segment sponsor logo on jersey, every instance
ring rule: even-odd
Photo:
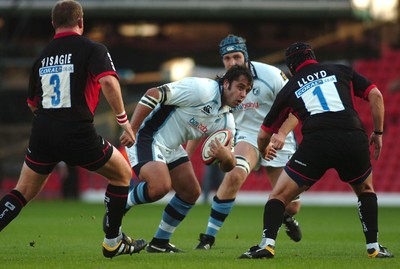
[[[74,72],[74,66],[71,64],[67,65],[60,65],[47,67],[43,67],[39,69],[39,75],[42,76],[46,75],[47,74],[52,74],[64,72]]]
[[[232,113],[242,110],[254,109],[258,109],[259,107],[259,103],[257,102],[250,102],[246,103],[243,103],[237,106],[231,110],[232,112]]]
[[[209,115],[211,113],[212,107],[209,105],[207,105],[203,107],[201,111],[207,115]]]
[[[252,91],[253,95],[258,96],[260,93],[261,92],[260,87],[256,87],[252,89]]]
[[[208,131],[208,130],[207,126],[204,125],[198,121],[197,121],[194,117],[189,120],[189,125],[192,126],[192,127],[197,129],[203,133],[207,133]]]
[[[315,80],[311,81],[307,83],[295,92],[296,97],[299,98],[305,93],[309,90],[322,85],[322,84],[329,83],[333,83],[337,81],[336,78],[336,76],[332,75],[334,76],[331,76]],[[300,83],[299,80],[298,83]]]

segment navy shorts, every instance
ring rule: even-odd
[[[307,134],[305,134],[299,147],[286,166],[285,170],[292,179],[301,187],[304,185],[311,186],[319,180],[325,173],[328,169],[332,168],[337,171],[342,181],[354,185],[362,183],[370,174],[372,170],[370,159],[369,142],[367,134],[360,130],[355,130],[351,131],[345,130],[323,130]]]
[[[89,122],[68,122],[55,120],[48,116],[43,115],[39,115],[34,118],[32,128],[29,144],[25,158],[25,162],[31,169],[40,174],[49,174],[59,162],[63,161],[70,166],[80,166],[89,170],[94,171],[102,167],[111,157],[113,150],[113,146],[107,141],[97,134],[93,124]]]

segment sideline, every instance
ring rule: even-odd
[[[353,193],[349,192],[308,192],[301,195],[301,199],[302,205],[325,206],[342,206],[357,205],[357,198]],[[236,203],[243,205],[264,205],[270,192],[240,191],[236,199]],[[377,192],[379,206],[400,206],[400,193],[381,193]],[[81,200],[92,203],[102,203],[104,200],[104,190],[100,190],[88,190],[81,194]],[[166,204],[172,197],[175,193],[171,192],[155,203],[159,203]],[[210,192],[208,200],[210,204],[213,196],[216,193]],[[197,203],[203,203],[201,195]]]

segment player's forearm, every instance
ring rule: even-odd
[[[234,152],[230,152],[230,156],[224,159],[219,163],[219,167],[221,171],[226,172],[228,172],[232,170],[236,165],[236,159],[233,153]]]
[[[121,89],[118,80],[113,76],[108,76],[101,78],[99,82],[100,82],[102,88],[102,92],[114,113],[114,114],[118,115],[124,112],[125,112],[124,103],[123,104]]]
[[[261,128],[259,131],[257,139],[258,149],[262,154],[263,152],[264,154],[265,150],[270,142],[270,141],[272,134],[273,133],[270,133]]]
[[[380,91],[376,88],[375,88],[369,93],[368,98],[370,104],[370,108],[373,121],[374,129],[374,131],[382,132],[384,127],[384,104],[383,97]]]
[[[158,104],[158,103],[160,99],[160,91],[156,88],[151,88],[146,91],[146,92],[142,97],[138,103],[133,113],[131,121],[131,126],[135,134],[144,120],[153,110]]]
[[[288,116],[288,117],[283,123],[279,129],[278,133],[283,134],[281,135],[287,136],[290,132],[294,130],[297,125],[299,121],[298,120],[294,115],[290,113]]]

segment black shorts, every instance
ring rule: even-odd
[[[285,170],[288,174],[300,187],[304,185],[311,186],[319,180],[325,173],[328,169],[333,168],[338,172],[341,180],[352,185],[356,185],[361,183],[370,175],[372,168],[370,160],[369,142],[367,134],[360,130],[351,131],[343,130],[323,130],[309,134],[305,134],[299,147],[286,166]]]
[[[89,122],[68,122],[55,120],[48,116],[43,115],[39,115],[34,118],[32,128],[29,144],[25,158],[25,162],[31,169],[40,174],[49,174],[60,161],[62,161],[71,166],[80,166],[89,170],[94,171],[102,167],[111,157],[113,150],[113,146],[107,141],[97,134],[93,124]]]

